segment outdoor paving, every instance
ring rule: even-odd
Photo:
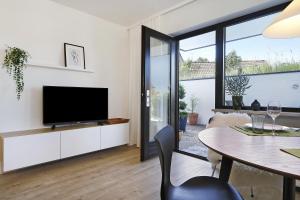
[[[186,130],[186,131],[182,133],[183,132],[180,133],[179,150],[197,155],[204,157],[207,157],[207,153],[208,149],[199,141],[198,136],[199,132],[200,132],[205,129],[205,126],[203,125],[195,125],[197,126],[191,125],[187,125]]]

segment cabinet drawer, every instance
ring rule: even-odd
[[[104,149],[112,147],[121,145],[128,144],[129,140],[129,125],[128,123],[124,123],[122,124],[106,125],[101,127],[101,149]]]
[[[64,158],[82,154],[95,151],[100,150],[100,127],[93,127],[91,128],[85,128],[73,130],[62,131],[61,134],[61,158]]]
[[[8,137],[3,139],[3,170],[4,172],[38,164],[51,161],[60,159],[60,132],[52,132],[50,133],[35,134],[31,135],[14,137]]]

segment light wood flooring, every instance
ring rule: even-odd
[[[68,159],[19,170],[2,175],[0,175],[0,200],[99,200],[159,200],[161,173],[158,157],[142,163],[139,160],[139,148],[123,146],[115,148]],[[171,177],[173,184],[177,185],[194,176],[211,174],[210,164],[204,161],[180,154],[174,152]],[[296,199],[300,199],[298,195]]]
[[[94,200],[98,199],[105,200],[160,200],[159,196],[161,176],[160,167],[158,157],[142,163],[139,160],[139,148],[123,146],[82,156],[19,170],[2,175],[0,175],[0,199],[5,200]],[[174,184],[179,184],[191,177],[198,175],[207,175],[211,174],[211,169],[209,163],[200,160],[176,153],[174,153],[172,168],[172,180]]]

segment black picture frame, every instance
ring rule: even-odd
[[[78,48],[82,48],[82,56],[83,64],[82,66],[84,70],[86,69],[85,56],[85,50],[84,46],[81,46],[73,44],[68,43],[64,43],[64,61],[65,67],[71,67],[68,62],[67,55],[68,57],[67,52],[68,51],[67,48],[69,46]]]

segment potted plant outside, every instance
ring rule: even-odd
[[[187,104],[182,100],[185,98],[185,90],[183,86],[183,85],[180,84],[179,87],[178,96],[179,94],[179,129],[184,132],[186,131],[187,117],[188,113],[186,111]]]
[[[23,92],[24,88],[24,70],[29,57],[30,57],[29,53],[19,48],[15,47],[8,47],[5,51],[5,56],[3,64],[4,69],[5,68],[9,75],[11,75],[16,84],[16,87],[17,99],[20,100],[21,94]]]
[[[197,96],[192,95],[190,99],[190,111],[191,111],[188,115],[188,120],[190,125],[197,125],[198,123],[198,113],[195,113],[195,111],[199,103],[199,98],[195,97]]]
[[[227,76],[225,79],[225,89],[226,93],[232,96],[232,101],[233,109],[238,110],[239,110],[244,106],[243,101],[243,96],[245,95],[245,91],[251,87],[251,85],[249,85],[250,78],[240,73],[238,75],[234,76]]]

